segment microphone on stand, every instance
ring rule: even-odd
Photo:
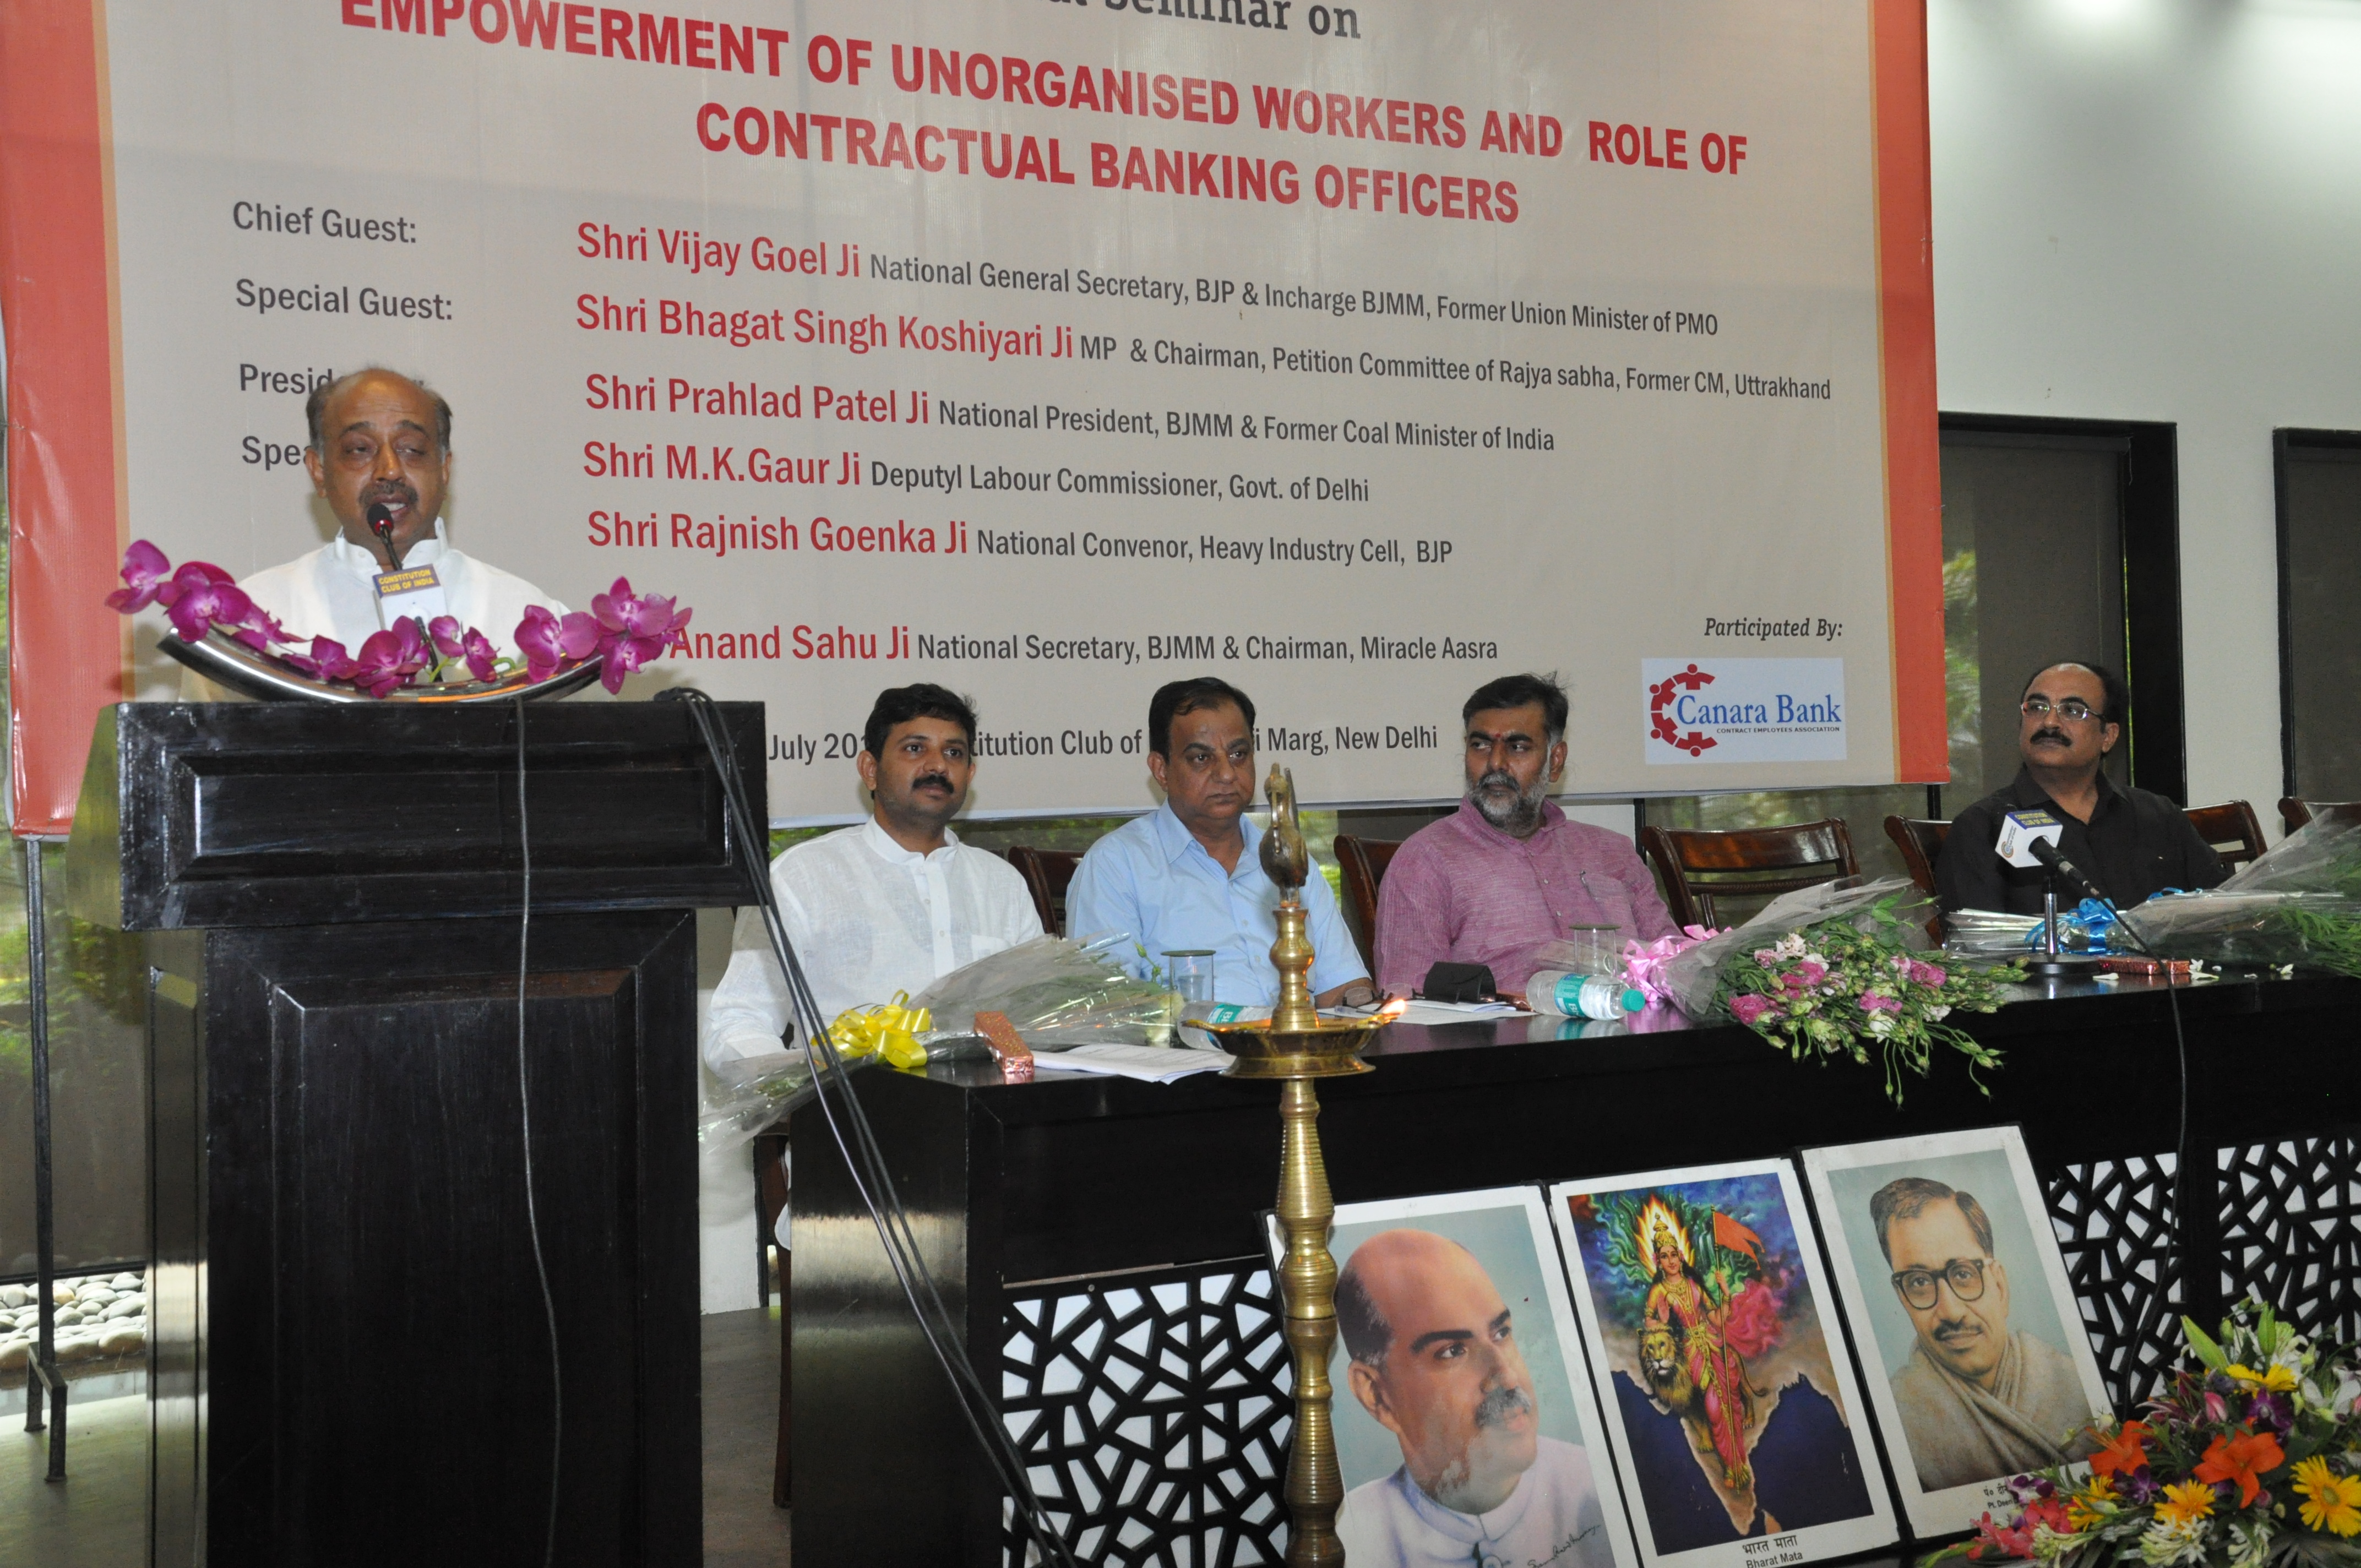
[[[2062,856],[2054,842],[2046,839],[2035,839],[2028,846],[2028,850],[2040,864],[2057,875],[2082,896],[2111,906],[2111,901],[2075,864]]]
[[[401,554],[394,542],[390,509],[381,502],[373,504],[366,510],[365,521],[384,549],[391,569],[398,571],[401,565]]]
[[[2105,902],[2079,870],[2063,859],[2056,846],[2065,825],[2048,810],[2022,807],[2005,814],[1995,844],[1995,853],[2006,863],[2024,868],[2041,867],[2046,872],[2042,947],[2026,961],[2029,973],[2050,980],[2085,975],[2095,964],[2095,959],[2062,952],[2059,928],[2058,885],[2062,880]]]

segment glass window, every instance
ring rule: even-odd
[[[2361,800],[2361,629],[2356,629],[2351,607],[2361,600],[2361,433],[2281,431],[2278,435],[2282,645],[2283,742],[2287,795],[2315,801]]]
[[[2008,784],[2018,769],[2019,702],[2025,680],[2044,663],[2080,657],[2125,669],[2125,563],[2122,521],[2122,470],[2127,444],[2119,439],[1947,431],[1941,443],[1947,678],[1952,779],[1944,795],[1947,816]],[[2130,747],[2121,743],[2106,764],[2115,783],[2127,783]]]

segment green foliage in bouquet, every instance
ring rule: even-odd
[[[1950,1559],[2054,1563],[2064,1568],[2168,1568],[2183,1563],[2209,1568],[2361,1568],[2361,1418],[2356,1415],[2356,1376],[2350,1356],[2324,1357],[2268,1306],[2252,1298],[2235,1308],[2215,1339],[2183,1319],[2185,1345],[2199,1365],[2177,1373],[2170,1391],[2145,1406],[2142,1419],[2092,1428],[2103,1442],[2081,1475],[2080,1466],[2053,1468],[2010,1482],[2018,1508],[2005,1523],[1985,1514],[1973,1539],[1931,1555],[1928,1566]]]
[[[1975,1072],[2001,1065],[1998,1053],[1946,1019],[1956,1011],[1992,1013],[2002,1004],[2001,987],[2024,978],[2022,966],[2013,963],[1980,970],[1930,962],[1910,945],[1925,910],[1923,897],[1897,893],[1879,898],[1862,909],[1788,933],[1772,945],[1733,954],[1721,969],[1714,1002],[1723,1011],[1799,1059],[1847,1058],[1868,1066],[1874,1052],[1884,1070],[1889,1099],[1900,1104],[1904,1074],[1927,1077],[1937,1046],[1955,1050],[1969,1058],[1971,1081],[1988,1094]]]
[[[2283,937],[2295,949],[2289,957],[2290,962],[2307,962],[2345,976],[2361,978],[2361,919],[2342,911],[2290,906],[2279,911],[2273,917]]]

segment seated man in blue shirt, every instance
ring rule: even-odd
[[[1068,930],[1079,938],[1127,931],[1146,950],[1125,958],[1143,976],[1170,951],[1209,950],[1213,953],[1213,996],[1219,1002],[1268,1008],[1277,1001],[1278,975],[1270,959],[1280,893],[1260,867],[1258,848],[1263,830],[1244,815],[1257,793],[1253,704],[1242,692],[1211,676],[1166,685],[1153,696],[1148,717],[1149,771],[1167,799],[1161,807],[1103,838],[1086,852],[1068,889]],[[1376,994],[1329,885],[1316,867],[1301,893],[1315,956],[1311,982],[1321,1005],[1373,1002]]]

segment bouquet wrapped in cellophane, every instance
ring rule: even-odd
[[[2211,891],[2161,894],[2124,912],[2123,920],[2161,957],[2223,963],[2314,966],[2361,978],[2361,810],[2325,813]]]
[[[915,996],[899,994],[846,1010],[830,1023],[829,1035],[849,1069],[877,1062],[921,1071],[929,1060],[989,1053],[975,1036],[973,1019],[980,1011],[1004,1014],[1033,1051],[1053,1053],[1089,1044],[1170,1045],[1181,1005],[1177,992],[1126,973],[1106,955],[1134,945],[1126,934],[1083,943],[1044,936],[987,956],[936,979]],[[813,1068],[800,1042],[789,1048],[710,1069],[699,1139],[708,1148],[725,1149],[748,1141],[813,1096]]]
[[[1168,1045],[1181,1004],[1176,992],[1157,982],[1137,979],[1121,969],[1108,955],[1135,946],[1127,933],[1082,942],[1045,936],[988,956],[939,978],[910,999],[909,1006],[928,1011],[932,1027],[917,1035],[921,1046],[972,1036],[976,1013],[995,1012],[1005,1014],[1032,1050],[1053,1052],[1092,1043]]]
[[[2007,965],[1980,970],[1923,956],[1929,941],[1923,926],[1927,901],[1905,878],[1828,883],[1781,895],[1744,925],[1692,945],[1656,968],[1656,982],[1691,1018],[1730,1017],[1801,1059],[1846,1058],[1867,1066],[1874,1054],[1883,1068],[1889,1098],[1900,1103],[1904,1071],[1926,1077],[1937,1044],[1957,1050],[1975,1068],[1997,1068],[1999,1055],[1946,1019],[1954,1011],[1993,1012],[2002,1003],[2001,985],[2022,978],[2022,970]]]

